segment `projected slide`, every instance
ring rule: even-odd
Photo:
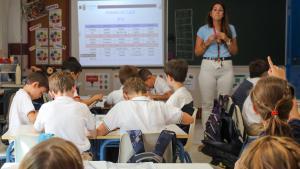
[[[129,65],[148,66],[162,66],[164,58],[164,35],[163,37],[164,27],[163,0],[112,0],[108,1],[78,1],[79,50],[79,57],[80,63],[84,66],[117,66],[129,64]]]

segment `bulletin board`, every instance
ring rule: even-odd
[[[23,10],[25,19],[28,23],[28,39],[29,61],[29,66],[58,66],[62,65],[62,63],[69,55],[70,50],[69,49],[70,39],[69,30],[70,4],[70,0],[29,0],[23,4]]]

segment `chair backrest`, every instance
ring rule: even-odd
[[[196,118],[198,110],[198,108],[196,107],[192,107],[194,108],[194,112],[193,112],[192,116],[194,120],[195,121],[191,124],[190,125],[188,136],[187,143],[186,141],[185,147],[184,145],[185,150],[189,149],[192,144],[192,140],[194,135],[194,131],[196,122]]]
[[[121,163],[126,163],[135,153],[133,149],[131,141],[129,135],[126,133],[121,136],[119,151],[119,157],[118,162]],[[143,133],[143,140],[146,153],[147,152],[151,152],[153,151],[160,133]],[[173,156],[172,143],[171,141],[163,155],[163,156],[167,164],[168,163],[172,163],[173,161]]]

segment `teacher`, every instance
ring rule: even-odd
[[[221,2],[216,2],[211,5],[210,10],[208,14],[207,20],[207,24],[199,28],[197,35],[196,43],[195,48],[195,52],[196,56],[203,56],[200,73],[198,78],[200,87],[200,91],[202,107],[202,124],[205,130],[205,125],[208,118],[212,110],[213,105],[213,101],[216,95],[222,94],[225,95],[230,95],[233,85],[233,77],[234,79],[233,70],[231,56],[236,54],[238,51],[236,36],[236,32],[233,25],[229,25],[225,5]]]

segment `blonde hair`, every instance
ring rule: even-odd
[[[60,138],[52,138],[48,140],[43,142],[35,146],[27,153],[23,159],[20,164],[19,169],[82,169],[84,168],[82,159],[79,151],[75,145],[71,142]]]
[[[266,136],[258,139],[251,143],[248,148],[244,151],[236,165],[235,169],[269,169],[273,168],[284,169],[300,169],[300,145],[296,143],[293,139],[286,137],[282,137]]]
[[[290,127],[288,126],[287,121],[289,117],[289,114],[292,108],[293,104],[293,98],[287,81],[274,77],[264,77],[259,80],[253,89],[250,94],[253,105],[255,109],[260,115],[262,119],[266,121],[265,132],[266,135],[281,136],[287,136],[291,137],[292,136]]]
[[[143,94],[147,92],[146,86],[144,82],[141,78],[137,77],[132,77],[128,79],[127,79],[124,84],[123,91],[125,93],[130,94],[135,93],[139,93],[139,92],[143,93]]]
[[[54,92],[55,93],[61,92],[62,93],[69,91],[71,91],[72,88],[75,84],[74,79],[72,77],[71,73],[67,72],[57,72],[55,73],[49,77],[49,90]]]

